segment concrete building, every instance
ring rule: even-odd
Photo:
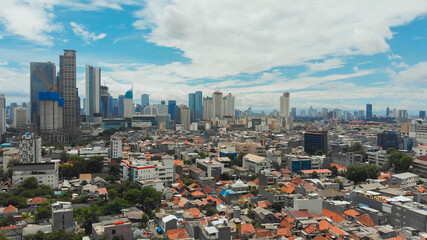
[[[97,240],[106,239],[111,240],[116,239],[131,240],[135,239],[133,237],[132,225],[128,218],[121,218],[117,219],[106,220],[99,223],[92,223],[92,239]]]
[[[39,185],[47,185],[55,189],[58,185],[59,172],[57,163],[33,163],[29,164],[23,164],[15,165],[13,168],[12,183],[12,187],[15,188],[21,184],[25,179],[31,177],[35,177],[38,181]]]
[[[224,113],[223,108],[223,93],[219,91],[215,91],[213,94],[212,99],[212,103],[213,105],[211,109],[212,109],[212,114],[210,114],[214,117],[222,118]]]
[[[39,126],[39,133],[43,141],[49,143],[54,144],[63,142],[63,113],[64,99],[60,97],[60,92],[39,92],[40,107]]]
[[[263,157],[251,154],[247,154],[247,155],[243,157],[243,162],[242,167],[248,169],[250,174],[256,175],[257,174],[263,170],[270,170],[271,168],[271,161]]]
[[[78,97],[76,85],[76,50],[64,50],[64,54],[60,56],[59,86],[60,95],[64,100],[63,118],[64,132],[64,138],[66,142],[75,142],[79,140],[80,136],[80,98]]]
[[[290,117],[290,94],[289,92],[285,92],[280,98],[280,115],[286,117]]]
[[[6,132],[6,99],[4,94],[0,94],[0,136]]]
[[[191,114],[190,110],[186,105],[182,105],[180,108],[180,116],[181,120],[180,121],[186,131],[190,130],[191,118]]]
[[[396,174],[391,175],[390,184],[391,185],[399,186],[400,187],[412,187],[417,185],[417,182],[419,178],[419,176],[415,174],[407,172],[404,173]]]
[[[133,159],[127,160],[122,160],[120,165],[122,166],[121,178],[123,182],[129,179],[132,181],[140,180],[153,179],[159,179],[163,181],[165,186],[170,186],[174,182],[175,176],[174,158],[172,157],[164,156],[162,160],[156,161],[137,160]]]
[[[39,92],[54,91],[58,91],[57,80],[56,73],[57,75],[55,63],[49,62],[30,62],[30,102],[31,116],[30,114],[31,121],[37,128],[40,124],[40,107]]]
[[[94,117],[100,117],[101,109],[101,70],[99,67],[95,67],[90,65],[86,65],[86,82],[85,113],[87,122],[94,122]]]
[[[68,232],[73,232],[74,230],[73,209],[71,203],[72,202],[57,202],[51,205],[52,209],[52,230],[55,231],[62,229]]]
[[[14,108],[14,120],[13,122],[15,127],[21,126],[25,126],[27,123],[27,108],[21,107],[18,107]]]
[[[110,140],[110,156],[113,160],[120,159],[121,159],[122,155],[122,140],[120,137],[112,136]]]
[[[223,102],[223,116],[232,117],[236,116],[235,115],[235,98],[230,92],[228,95],[224,97]]]
[[[360,154],[356,154],[353,152],[345,152],[347,153],[339,152],[334,152],[336,153],[332,153],[332,162],[344,167],[348,167],[352,165],[359,165],[363,163],[363,156]]]
[[[224,164],[214,160],[211,160],[207,158],[208,159],[197,159],[196,162],[196,167],[200,168],[201,169],[207,173],[207,177],[212,177],[216,180],[220,180],[221,176],[224,171]]]
[[[266,150],[264,146],[262,146],[262,144],[258,142],[252,142],[248,141],[243,143],[237,142],[222,142],[218,143],[218,148],[223,152],[233,153],[232,152],[238,153],[242,152],[246,154],[251,154],[259,156],[266,156]]]
[[[124,97],[123,102],[123,117],[126,118],[132,118],[133,112],[133,89],[132,89],[128,91],[127,91]]]
[[[390,131],[385,131],[381,133],[378,133],[377,136],[377,145],[383,149],[386,150],[391,147],[397,150],[399,149],[399,138],[397,133]]]
[[[34,133],[27,133],[23,135],[22,134],[19,145],[19,150],[20,162],[23,163],[40,163],[41,159],[41,138],[37,137]]]
[[[369,165],[374,165],[379,167],[383,167],[388,161],[389,157],[389,154],[385,151],[387,150],[378,150],[380,151],[372,152],[368,152],[366,153],[367,157],[367,162],[368,160]]]
[[[421,156],[427,155],[427,145],[420,145],[418,146],[413,148],[413,149],[416,154],[416,155]]]
[[[427,123],[420,122],[416,121],[415,121],[410,124],[409,125],[409,137],[415,138],[416,139],[418,143],[422,144],[427,145]]]

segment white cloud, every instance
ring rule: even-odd
[[[70,24],[72,27],[73,32],[78,36],[82,38],[86,43],[90,44],[91,42],[99,40],[104,38],[108,35],[104,33],[96,34],[92,32],[90,32],[85,29],[84,25],[78,24],[74,22],[70,22]]]
[[[6,61],[0,61],[0,66],[8,65],[8,62]]]
[[[401,85],[408,86],[408,84],[418,85],[419,87],[423,86],[427,86],[427,62],[420,62],[416,64],[408,67],[408,68],[404,70],[394,74],[392,72],[392,78],[396,84]]]
[[[361,1],[357,0],[347,1],[331,0],[323,2],[305,0],[301,1],[268,0],[263,2],[251,1],[232,1],[224,0],[210,1],[188,0],[147,1],[146,7],[134,14],[140,19],[133,24],[139,29],[153,28],[148,40],[158,45],[180,49],[191,60],[191,64],[183,66],[182,73],[187,77],[194,78],[209,77],[213,78],[248,73],[255,73],[279,66],[294,66],[303,65],[308,61],[351,55],[370,55],[389,51],[387,40],[393,37],[391,27],[402,25],[427,12],[427,0],[413,0],[408,2],[381,0],[383,1]],[[323,66],[327,67],[328,59]]]
[[[395,59],[400,60],[403,58],[399,55],[397,55],[392,53],[392,54],[387,55],[388,60],[397,60]]]

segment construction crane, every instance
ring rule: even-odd
[[[32,71],[36,73],[38,77],[42,80],[47,87],[48,89],[48,91],[58,91],[57,87],[55,85],[51,84],[49,84],[43,71],[40,67],[38,72],[34,65],[33,67],[32,65]]]

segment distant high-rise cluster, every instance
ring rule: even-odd
[[[231,93],[224,97],[222,92],[218,91],[215,91],[212,96],[213,97],[207,97],[203,99],[203,115],[205,120],[209,120],[215,118],[230,117],[234,117],[235,115],[235,100],[234,96],[231,95]]]
[[[290,117],[290,96],[289,92],[285,92],[280,98],[280,115],[286,117]]]

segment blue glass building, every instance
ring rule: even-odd
[[[171,120],[175,120],[175,115],[176,101],[174,100],[169,100],[168,103],[168,114],[170,114],[171,118]]]
[[[366,106],[366,120],[372,120],[372,104],[369,104],[369,102]]]
[[[142,109],[143,109],[147,106],[149,105],[149,94],[142,94],[141,97],[141,101]]]
[[[188,104],[190,111],[190,121],[193,122],[195,121],[195,93],[189,93],[188,98],[189,96]]]

